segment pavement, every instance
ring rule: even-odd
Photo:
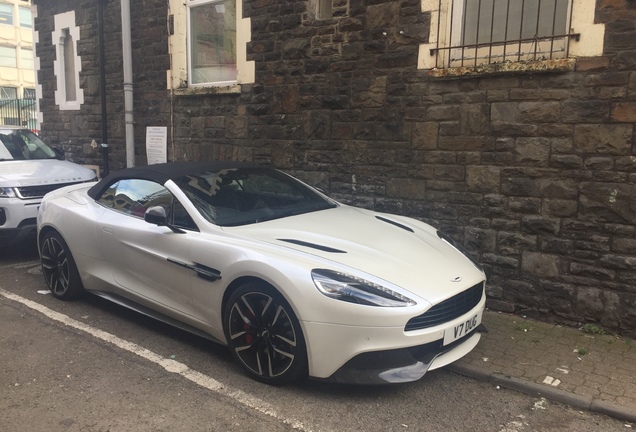
[[[486,310],[482,321],[487,329],[476,348],[465,357],[447,367],[451,371],[500,386],[567,405],[580,410],[586,410],[610,416],[636,425],[636,341],[631,339],[604,332],[600,327],[592,325],[575,328],[551,324],[533,320],[520,316]]]

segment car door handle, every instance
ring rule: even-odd
[[[108,234],[113,234],[113,230],[112,229],[107,227],[103,227],[103,231]]]

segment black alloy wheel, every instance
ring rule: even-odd
[[[238,288],[230,297],[225,309],[224,318],[226,338],[233,356],[247,371],[255,379],[268,384],[281,385],[297,380],[307,374],[307,357],[304,339],[297,318],[289,305],[281,295],[273,289],[254,283],[250,283]]]
[[[75,262],[69,249],[66,243],[57,232],[52,231],[45,234],[42,238],[40,248],[42,271],[47,284],[50,290],[55,297],[64,300],[71,300],[80,296],[83,292],[83,288]]]

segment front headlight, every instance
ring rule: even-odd
[[[6,188],[2,187],[1,189],[0,187],[0,198],[11,198],[15,197],[15,193],[13,189],[14,188]]]
[[[412,306],[417,303],[409,298],[388,288],[379,285],[353,276],[326,269],[316,269],[311,272],[314,283],[321,293],[332,298],[353,303],[372,306],[391,307],[401,307]]]

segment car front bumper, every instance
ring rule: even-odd
[[[446,365],[460,358],[472,350],[480,340],[480,332],[484,332],[486,328],[482,325],[463,338],[444,347],[441,340],[418,346],[407,348],[383,351],[377,351],[360,354],[349,361],[326,380],[334,382],[354,384],[389,384],[415,381],[423,377],[428,370]],[[435,362],[437,367],[432,367]]]
[[[440,368],[457,360],[470,352],[479,342],[481,333],[487,331],[481,323],[481,317],[485,308],[485,295],[479,304],[469,312],[458,318],[435,327],[416,331],[405,331],[403,327],[377,327],[347,326],[318,323],[304,323],[309,359],[309,377],[335,382],[362,384],[388,384],[415,381],[419,379],[429,370]],[[446,344],[444,335],[476,316],[479,316],[479,325],[458,339]]]
[[[38,208],[42,199],[1,198],[0,201],[0,246],[8,246],[22,242],[28,239],[35,238],[36,226],[36,220]]]

